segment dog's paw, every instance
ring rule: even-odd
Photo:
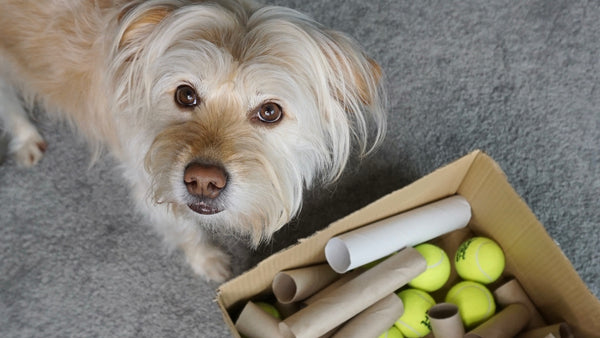
[[[231,277],[230,263],[231,264],[230,256],[214,245],[205,243],[200,244],[194,245],[188,244],[183,246],[187,261],[195,273],[203,277],[208,280],[219,282],[225,281]]]
[[[18,164],[25,167],[31,167],[38,163],[42,157],[47,147],[46,143],[35,129],[24,135],[18,135],[18,137],[14,138],[11,147],[11,152],[15,154],[15,157]]]

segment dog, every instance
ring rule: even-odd
[[[224,250],[207,239],[207,231],[220,230],[245,237],[253,247],[268,239],[299,212],[305,190],[333,182],[338,179],[351,156],[367,154],[381,143],[386,129],[385,99],[381,69],[354,40],[339,32],[327,28],[295,10],[242,0],[195,1],[187,0],[63,0],[49,1],[27,0],[0,0],[0,119],[10,138],[9,149],[19,165],[33,166],[41,159],[47,145],[25,113],[36,106],[51,116],[66,120],[88,141],[94,155],[107,151],[119,162],[137,208],[163,237],[168,248],[181,249],[194,272],[208,280],[223,281],[231,276],[230,259]]]

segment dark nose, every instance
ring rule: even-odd
[[[214,199],[218,197],[220,193],[225,187],[227,183],[227,176],[222,168],[212,165],[206,165],[194,163],[186,167],[184,174],[184,182],[188,191],[190,194],[207,198]]]

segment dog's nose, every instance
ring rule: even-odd
[[[213,199],[217,198],[222,190],[224,189],[227,183],[227,176],[222,168],[212,165],[206,165],[194,163],[186,167],[184,174],[184,181],[187,189],[190,194]]]

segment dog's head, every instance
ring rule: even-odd
[[[268,237],[293,217],[300,209],[304,188],[330,182],[339,177],[353,149],[366,153],[382,139],[385,128],[380,68],[350,39],[340,33],[326,29],[311,19],[293,10],[279,7],[261,7],[235,1],[210,1],[184,4],[180,1],[150,1],[124,9],[119,19],[120,25],[112,55],[115,101],[119,105],[118,124],[125,153],[145,172],[149,185],[149,194],[155,203],[167,205],[180,217],[197,219],[202,225],[229,226],[238,231],[251,234],[255,244]]]

